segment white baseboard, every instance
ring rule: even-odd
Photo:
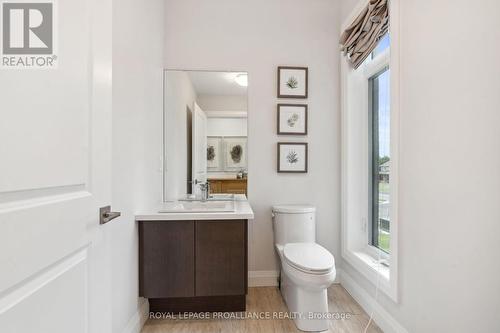
[[[369,316],[373,311],[373,321],[386,333],[408,333],[408,331],[378,303],[375,299],[360,286],[349,274],[342,270],[337,270],[337,272],[340,277],[340,283],[348,292],[360,305]]]
[[[279,274],[278,271],[249,271],[248,274],[248,286],[251,287],[277,286],[278,284],[278,278]]]
[[[124,333],[140,333],[141,330],[147,320],[149,316],[149,303],[147,299],[141,298],[141,303],[138,308],[136,313],[131,317],[126,327],[123,332]]]

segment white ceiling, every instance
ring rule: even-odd
[[[194,87],[198,95],[226,95],[247,96],[247,87],[239,86],[234,80],[238,74],[247,74],[242,72],[220,72],[198,71],[189,71],[188,73]]]

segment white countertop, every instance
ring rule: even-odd
[[[249,220],[254,218],[254,213],[245,195],[235,195],[235,202],[234,200],[235,210],[232,212],[191,212],[159,213],[161,205],[154,208],[153,209],[138,213],[135,217],[135,221],[157,221],[190,220],[238,220],[245,219]]]

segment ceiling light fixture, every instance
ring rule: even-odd
[[[237,84],[241,86],[246,87],[248,86],[248,75],[246,74],[238,74],[234,79],[234,80]]]

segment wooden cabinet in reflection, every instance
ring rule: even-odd
[[[247,178],[241,179],[231,179],[217,178],[213,178],[208,180],[210,185],[210,191],[215,194],[218,193],[243,194],[247,195]]]

